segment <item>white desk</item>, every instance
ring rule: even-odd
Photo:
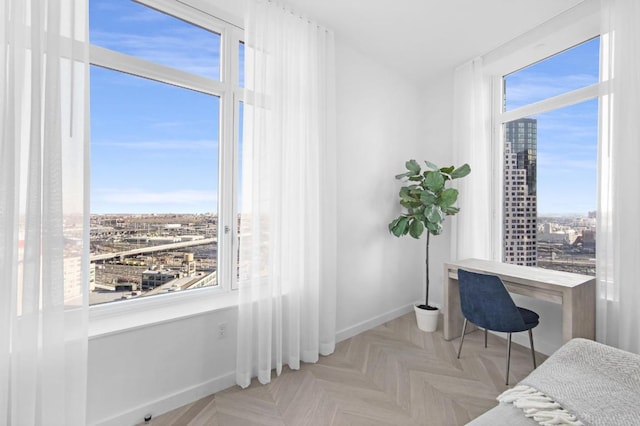
[[[543,300],[561,304],[563,321],[562,326],[563,341],[566,342],[572,338],[579,337],[595,340],[595,277],[540,268],[522,266],[476,259],[466,259],[459,261],[445,264],[444,278],[445,282],[444,297],[444,339],[449,340],[460,336],[463,319],[460,306],[459,288],[457,272],[459,268],[474,272],[496,275],[501,278],[509,292],[520,294]]]

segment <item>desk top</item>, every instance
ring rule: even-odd
[[[519,281],[543,282],[555,286],[573,288],[595,280],[595,277],[578,274],[535,267],[525,266],[478,259],[464,259],[458,261],[446,263],[446,267],[450,270],[456,270],[460,268],[476,272],[491,274],[497,275],[504,279],[515,279]]]

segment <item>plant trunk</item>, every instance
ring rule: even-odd
[[[425,262],[426,270],[426,289],[425,304],[425,308],[428,309],[429,307],[429,245],[430,233],[428,229],[427,231],[426,248],[426,258]]]

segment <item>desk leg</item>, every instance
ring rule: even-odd
[[[563,341],[566,342],[573,338],[579,337],[587,339],[595,340],[595,279],[591,281],[567,291],[563,294],[562,313],[563,311]]]
[[[457,280],[449,276],[449,269],[445,267],[444,275],[445,279],[444,292],[444,340],[451,340],[460,336],[463,320],[462,311],[461,313],[460,305],[459,284]]]

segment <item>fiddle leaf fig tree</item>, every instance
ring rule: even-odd
[[[406,211],[392,221],[388,226],[390,232],[397,237],[408,235],[419,240],[426,228],[427,232],[426,245],[426,297],[425,304],[417,307],[424,309],[433,310],[437,309],[429,305],[429,235],[439,235],[443,229],[442,224],[447,216],[455,215],[460,209],[454,206],[458,197],[458,190],[454,188],[446,188],[447,182],[467,176],[471,170],[467,163],[457,168],[453,166],[441,168],[428,161],[424,161],[429,170],[422,171],[420,164],[412,159],[405,163],[407,172],[394,176],[405,183],[399,191],[400,204]]]

